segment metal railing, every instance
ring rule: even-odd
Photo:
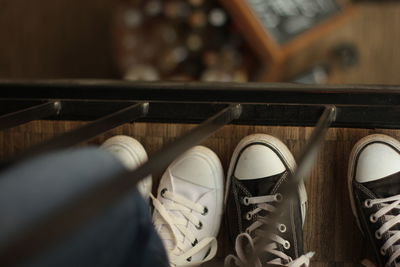
[[[200,123],[197,127],[164,147],[139,168],[125,173],[93,188],[78,199],[44,218],[19,234],[0,248],[0,266],[12,266],[44,250],[76,229],[124,196],[143,178],[152,173],[162,171],[177,157],[191,147],[200,143],[213,133],[228,123],[239,124],[308,126],[316,125],[307,145],[301,154],[298,167],[291,182],[286,184],[283,189],[289,195],[293,195],[296,185],[308,177],[328,127],[400,128],[400,86],[318,86],[287,84],[173,83],[152,83],[108,81],[4,81],[0,83],[0,131],[37,119],[68,120],[88,120],[92,121],[81,127],[60,135],[28,149],[3,161],[2,168],[8,168],[18,162],[43,153],[75,145],[105,132],[122,124],[136,121],[150,122]],[[279,206],[283,209],[290,199],[288,196]],[[260,242],[256,250],[257,254],[264,243]]]

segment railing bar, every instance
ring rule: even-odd
[[[337,105],[342,104],[393,105],[400,105],[400,86],[386,85],[312,85],[280,83],[221,83],[215,82],[211,83],[195,82],[188,83],[178,82],[151,82],[99,80],[30,80],[25,81],[0,81],[0,98],[30,98],[34,99],[49,98],[57,99],[61,98],[78,99],[97,99],[145,101],[151,102],[157,100],[186,102],[191,101],[229,103],[243,103],[248,102],[257,103],[261,102],[284,103],[317,104]]]
[[[87,140],[112,129],[127,122],[131,122],[138,118],[147,114],[149,103],[137,103],[139,104],[132,105],[117,111],[111,114],[98,119],[83,126],[65,133],[32,147],[12,158],[10,163],[12,163],[31,157],[46,152],[67,148]]]
[[[322,145],[325,135],[329,127],[336,118],[337,110],[335,106],[327,106],[318,121],[308,141],[299,158],[297,168],[292,176],[293,177],[288,177],[287,182],[282,185],[281,191],[283,196],[285,196],[282,202],[276,205],[277,212],[271,213],[268,219],[268,225],[263,227],[266,233],[255,245],[254,254],[249,257],[248,266],[257,266],[256,263],[257,259],[261,256],[266,245],[271,242],[268,236],[272,233],[276,233],[276,228],[275,226],[279,219],[280,210],[286,210],[290,208],[290,203],[297,193],[298,187],[299,184],[307,179],[317,158],[319,150]]]
[[[0,131],[10,128],[29,122],[33,120],[44,118],[48,116],[55,115],[59,113],[61,109],[61,103],[58,101],[53,101],[45,103],[33,106],[0,116]]]
[[[242,110],[240,105],[230,105],[189,132],[178,139],[165,146],[148,161],[134,171],[128,171],[82,194],[80,198],[73,202],[68,204],[44,218],[39,222],[31,227],[20,232],[20,235],[15,237],[0,248],[0,266],[14,266],[31,256],[36,255],[45,249],[50,247],[56,241],[66,236],[75,230],[81,225],[102,212],[135,188],[136,184],[142,179],[150,174],[163,171],[172,161],[191,147],[200,143],[213,133],[226,124],[240,116]]]

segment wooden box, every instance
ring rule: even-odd
[[[221,0],[223,4],[230,14],[236,25],[265,66],[260,77],[260,81],[279,81],[283,78],[284,64],[293,54],[300,52],[305,47],[317,39],[334,30],[354,14],[355,6],[340,0]]]

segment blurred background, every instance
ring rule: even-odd
[[[97,78],[105,78],[139,80],[210,81],[282,81],[308,83],[349,83],[400,84],[400,1],[290,0],[88,0],[84,1],[64,0],[8,1],[0,0],[0,79]]]

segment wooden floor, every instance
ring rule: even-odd
[[[309,200],[309,207],[305,227],[305,244],[307,251],[315,251],[314,262],[313,266],[358,266],[360,261],[369,255],[367,247],[353,217],[350,207],[346,181],[347,162],[351,149],[355,142],[364,136],[374,133],[384,133],[400,139],[400,131],[390,130],[344,129],[333,128],[328,131],[323,148],[320,153],[309,179],[306,184]],[[247,135],[254,133],[266,133],[277,137],[287,144],[296,158],[309,137],[313,128],[307,127],[276,127],[254,126],[225,126],[203,143],[216,152],[220,158],[226,171],[232,153],[239,140]],[[3,159],[28,147],[56,135],[74,128],[83,124],[79,122],[52,122],[40,121],[30,123],[16,128],[0,132],[0,158]],[[124,134],[137,138],[144,146],[150,156],[167,143],[191,129],[195,125],[177,124],[155,124],[138,123],[134,124],[127,124],[87,142],[92,145],[99,145],[106,139],[117,134]],[[223,258],[226,248],[224,244],[224,231],[221,230],[219,257]],[[153,189],[158,185],[156,180]]]

